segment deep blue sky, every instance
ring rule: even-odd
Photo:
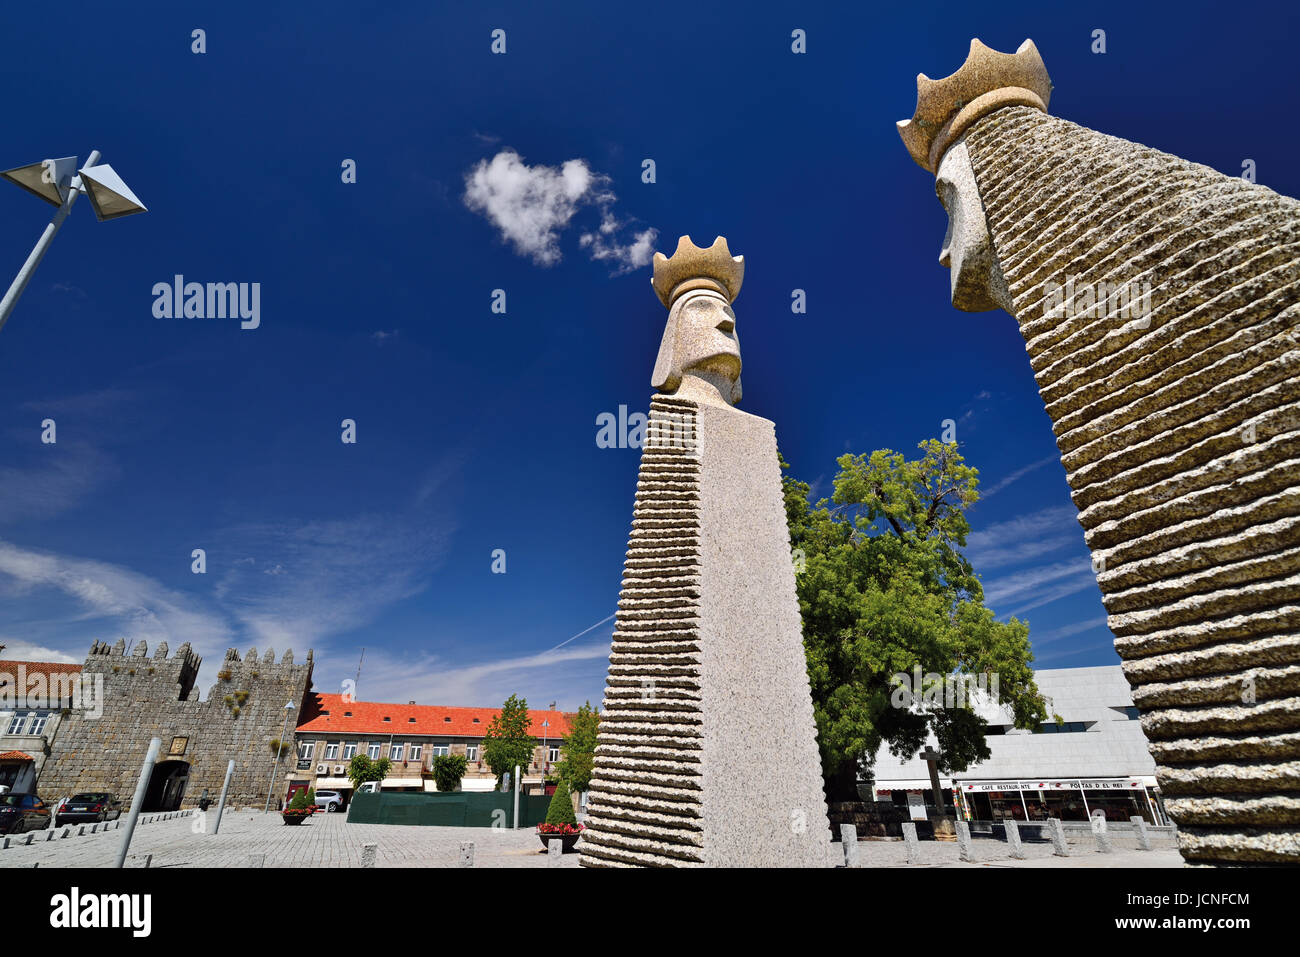
[[[167,3],[76,4],[8,9],[0,54],[6,99],[3,168],[98,148],[151,211],[100,225],[81,201],[0,337],[0,638],[10,656],[82,658],[92,639],[124,635],[194,642],[207,657],[206,680],[225,646],[317,649],[316,687],[335,691],[366,647],[362,698],[489,706],[513,691],[567,708],[601,696],[609,624],[546,652],[614,611],[639,454],[595,445],[599,413],[643,410],[665,313],[648,286],[649,271],[593,260],[578,238],[610,213],[623,243],[648,228],[669,253],[682,233],[706,244],[721,232],[748,266],[737,308],[747,410],[772,419],[792,470],[828,495],[837,455],[886,447],[910,452],[950,417],[990,496],[972,511],[972,554],[997,613],[1027,617],[1040,667],[1117,663],[1050,429],[1013,321],[1004,314],[954,311],[937,254],[946,222],[930,177],[911,162],[893,127],[914,109],[916,72],[943,77],[962,64],[972,35],[1005,52],[1033,37],[1054,80],[1053,114],[1236,174],[1251,157],[1261,183],[1296,196],[1296,15],[1281,5],[1000,4],[825,7],[806,4],[385,4],[377,14],[358,4]],[[540,267],[465,202],[467,173],[506,148],[536,170],[580,159],[615,199],[581,206],[556,240],[560,261]],[[261,328],[243,331],[236,320],[155,319],[151,288],[178,273],[193,281],[261,282]],[[0,279],[7,284],[53,210],[0,183]],[[57,420],[58,445],[40,444],[40,420]],[[790,313],[791,289],[807,290],[808,314]],[[341,419],[357,420],[358,444],[340,443]],[[207,549],[207,575],[191,574],[191,549]],[[490,54],[491,30],[506,29],[507,55]],[[808,54],[790,53],[792,29],[807,30]],[[506,549],[507,574],[490,573],[492,549]],[[507,315],[489,311],[494,288],[507,290]],[[206,29],[207,54],[191,54],[192,29]],[[1090,53],[1093,29],[1107,30],[1107,53]],[[656,160],[657,183],[640,182],[644,158]],[[340,163],[351,158],[359,181],[342,184]]]

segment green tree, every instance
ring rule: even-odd
[[[571,791],[583,792],[589,789],[599,724],[599,713],[588,701],[580,708],[569,724],[569,731],[562,739],[561,758],[555,768],[559,779]]]
[[[914,461],[890,450],[839,457],[833,497],[810,506],[808,484],[783,476],[784,497],[793,548],[797,549],[797,592],[827,795],[834,801],[856,801],[858,764],[868,767],[882,743],[901,759],[915,756],[933,730],[941,752],[940,770],[956,772],[990,756],[985,741],[986,724],[973,710],[917,700],[917,707],[900,706],[895,674],[958,676],[997,678],[998,700],[1010,707],[1017,727],[1032,728],[1046,718],[1046,705],[1033,680],[1027,624],[1015,619],[999,623],[984,605],[981,583],[962,551],[970,530],[965,512],[978,501],[978,472],[965,464],[955,443],[921,442],[922,457]]]
[[[576,816],[574,812],[571,791],[562,779],[556,788],[549,805],[545,823],[552,825],[562,824],[577,825]]]
[[[530,734],[530,721],[526,700],[511,694],[489,724],[482,741],[482,757],[496,777],[499,788],[506,773],[512,773],[516,764],[522,769],[528,768],[533,758],[536,741]]]
[[[449,754],[435,756],[432,765],[433,776],[439,792],[457,791],[466,772],[468,762],[466,755],[453,755]]]
[[[388,758],[382,758],[375,760],[370,759],[367,755],[358,753],[349,761],[347,775],[352,782],[354,793],[359,791],[361,784],[371,781],[382,781],[388,774],[392,764]]]

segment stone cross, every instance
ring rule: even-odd
[[[945,807],[939,783],[938,768],[938,762],[941,757],[940,751],[928,747],[920,753],[920,757],[927,762],[928,770],[937,812],[941,816],[945,814]]]

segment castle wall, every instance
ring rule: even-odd
[[[282,736],[291,741],[311,684],[312,662],[310,651],[304,664],[294,664],[291,650],[277,663],[271,650],[259,657],[252,649],[241,659],[234,649],[228,650],[207,700],[201,701],[194,683],[202,660],[185,644],[171,657],[164,642],[151,657],[143,640],[128,655],[121,640],[114,646],[96,642],[82,667],[86,681],[103,683],[102,715],[93,718],[85,709],[73,710],[64,718],[38,784],[39,794],[51,800],[85,790],[108,790],[129,804],[152,736],[163,740],[159,763],[176,760],[191,764],[181,806],[195,806],[205,788],[215,803],[222,787],[228,759],[236,761],[227,806],[264,806],[274,761],[269,742]],[[291,749],[280,758],[276,787],[277,797],[296,756]],[[170,755],[177,738],[185,738],[183,755]],[[293,702],[287,733],[283,731],[287,702]]]

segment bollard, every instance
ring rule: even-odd
[[[553,867],[558,867],[562,859],[562,843],[560,839],[549,839],[547,851],[548,859],[548,866]]]
[[[1136,834],[1140,851],[1149,851],[1152,849],[1150,837],[1145,820],[1140,816],[1135,815],[1130,817],[1130,821]]]
[[[902,829],[906,852],[907,863],[911,865],[920,863],[919,845],[915,823],[909,822],[903,822]]]
[[[10,846],[11,838],[6,835],[3,839],[3,846],[2,844],[3,849],[8,849]]]
[[[856,828],[854,824],[840,824],[841,839],[846,867],[859,867],[859,849]]]
[[[148,787],[149,782],[161,749],[161,738],[153,737],[150,741],[146,756],[142,766],[135,793],[131,804],[126,831],[122,838],[116,863],[118,869],[124,866],[130,844]]]
[[[1112,853],[1113,849],[1111,843],[1106,820],[1104,816],[1094,815],[1091,819],[1092,826],[1097,845],[1097,851],[1100,853]]]
[[[376,864],[377,848],[377,843],[367,843],[363,845],[361,864],[361,868],[374,868]]]
[[[959,819],[956,824],[959,852],[959,860],[963,862],[970,862],[973,860],[971,842],[971,837],[968,823]]]
[[[71,827],[65,827],[61,835],[60,834],[60,839],[64,839],[70,836],[71,831]]]
[[[31,845],[36,837],[35,832],[29,832],[26,838],[25,845]]]
[[[45,841],[48,842],[54,838],[56,833],[54,829],[47,829]]]
[[[1022,860],[1026,858],[1021,841],[1018,824],[1016,820],[1007,817],[1004,823],[1011,859]]]
[[[264,868],[265,864],[265,854],[251,854],[247,866],[251,868]]]
[[[1053,818],[1049,820],[1049,834],[1054,848],[1053,855],[1060,857],[1069,857],[1069,852],[1065,837],[1062,823],[1060,819]]]
[[[474,865],[475,846],[473,841],[462,842],[460,846],[460,853],[458,866],[472,868]]]
[[[215,835],[218,833],[225,807],[228,790],[235,764],[232,758],[228,763],[222,788],[218,804],[214,826],[211,833]]]

